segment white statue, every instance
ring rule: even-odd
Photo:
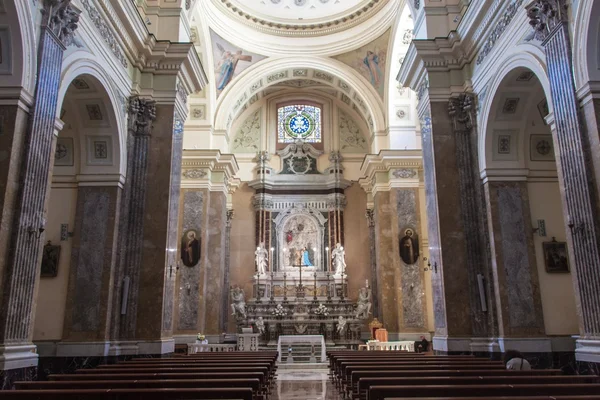
[[[257,272],[263,276],[266,272],[267,268],[268,254],[267,250],[265,248],[264,243],[260,243],[255,252],[255,260],[257,267]]]
[[[346,267],[345,256],[345,249],[338,242],[332,252],[333,265],[335,269],[334,276],[343,276],[345,272]]]
[[[256,327],[258,331],[261,335],[265,333],[265,324],[263,318],[264,317],[258,317],[258,318],[255,323]]]
[[[337,327],[337,331],[341,336],[344,332],[346,327],[347,320],[344,317],[340,315],[338,318]]]
[[[372,295],[370,287],[364,287],[359,290],[359,295],[355,317],[358,319],[365,319],[369,316],[372,305]]]
[[[246,317],[246,310],[245,295],[244,290],[238,287],[232,287],[231,290],[231,296],[233,301],[231,305],[232,315],[236,316],[239,320],[240,318],[245,319]]]

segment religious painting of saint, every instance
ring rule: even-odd
[[[543,251],[544,255],[546,272],[551,273],[567,273],[570,271],[569,264],[567,246],[565,242],[558,242],[554,240],[551,242],[543,242]]]
[[[184,265],[188,267],[193,267],[197,265],[199,261],[200,257],[200,237],[196,230],[191,229],[184,232],[182,237],[181,246],[181,259]]]
[[[52,245],[49,240],[45,246],[44,245],[43,252],[41,270],[40,277],[57,277],[58,268],[60,257],[61,246],[57,245]]]
[[[409,265],[415,264],[418,260],[419,254],[418,238],[416,234],[412,229],[409,228],[404,231],[404,237],[401,238],[399,242],[399,248],[400,256],[403,262]]]

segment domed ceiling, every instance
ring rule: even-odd
[[[371,2],[368,0],[231,0],[235,5],[249,14],[262,18],[281,21],[285,20],[289,22],[293,21],[326,20],[350,13]]]

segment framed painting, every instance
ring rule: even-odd
[[[53,245],[49,240],[43,249],[43,253],[40,277],[56,277],[58,273],[58,267],[60,259],[61,245]]]
[[[546,272],[551,273],[566,273],[570,272],[567,245],[565,242],[560,242],[553,240],[552,242],[543,242],[543,249]]]

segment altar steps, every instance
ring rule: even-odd
[[[327,364],[320,363],[321,347],[319,344],[314,347],[314,353],[311,354],[312,350],[310,344],[293,344],[292,347],[291,359],[287,348],[282,349],[281,360],[279,364],[280,367],[288,369],[301,369],[312,368],[313,365],[324,365],[327,369]],[[348,350],[346,346],[327,346],[325,351]],[[259,350],[271,351],[276,350],[276,346],[261,346]]]

